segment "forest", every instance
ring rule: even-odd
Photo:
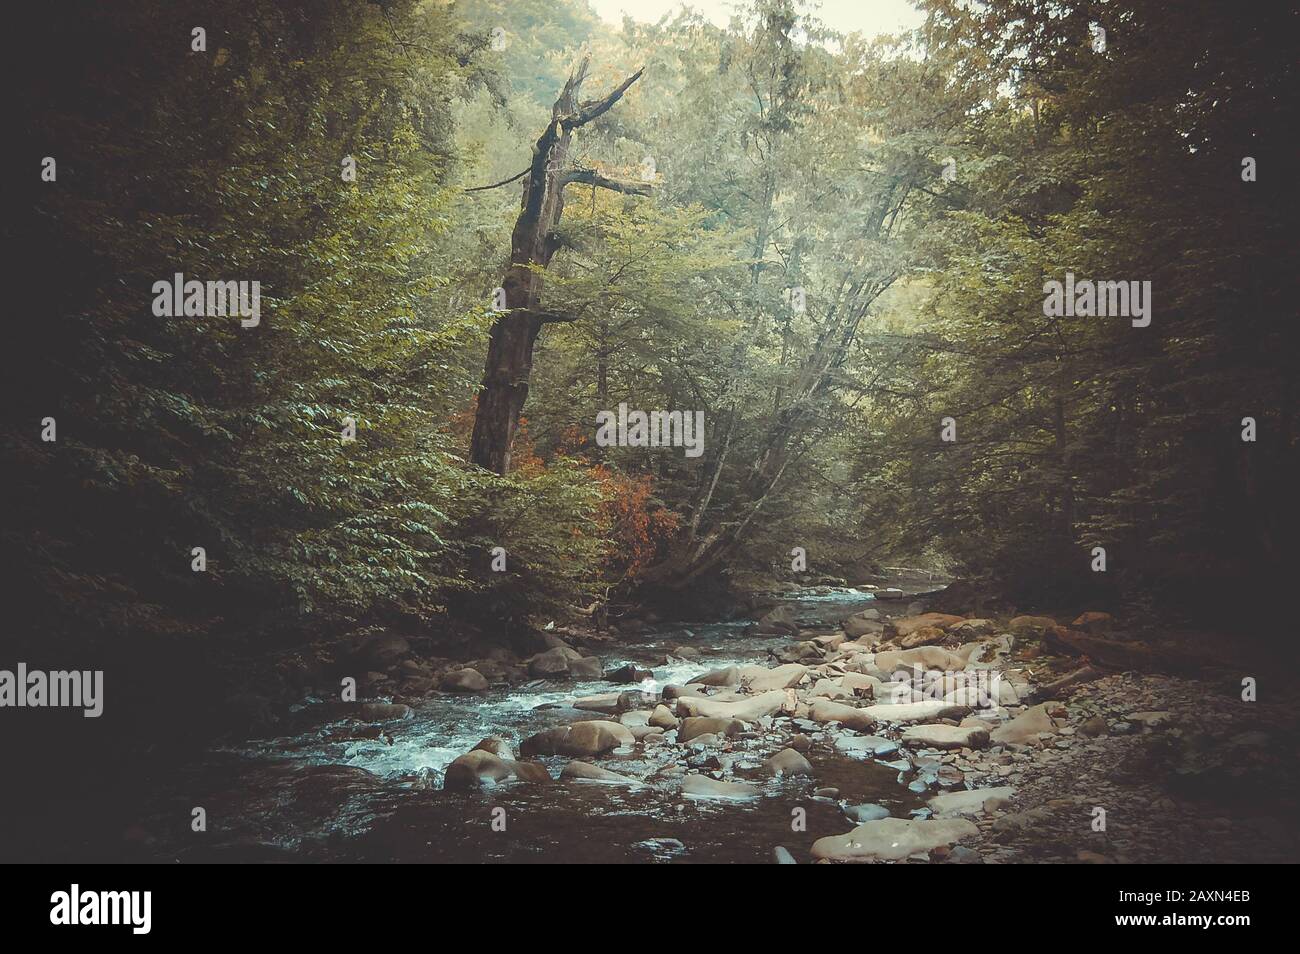
[[[707,630],[802,672],[793,686],[743,678],[735,699],[678,702],[664,719],[739,718],[768,690],[789,694],[793,725],[854,722],[808,713],[881,692],[877,661],[855,685],[840,642],[885,654],[948,647],[924,665],[947,672],[961,638],[1016,634],[1016,667],[1058,661],[1014,692],[1029,706],[1142,671],[1116,690],[1163,713],[1160,680],[1195,677],[1228,690],[1296,664],[1287,600],[1300,528],[1300,357],[1295,330],[1296,11],[1288,5],[1134,0],[916,0],[917,29],[870,36],[838,29],[802,0],[742,0],[726,22],[689,8],[610,23],[583,0],[149,0],[74,2],[44,5],[12,40],[10,213],[1,222],[12,279],[0,445],[10,506],[0,536],[9,611],[0,670],[102,672],[101,719],[0,710],[41,782],[7,796],[65,809],[72,777],[124,770],[116,795],[81,815],[60,857],[172,857],[192,831],[185,788],[230,772],[231,748],[306,735],[332,750],[312,771],[362,773],[291,781],[343,793],[451,788],[465,746],[444,736],[470,716],[441,709],[406,763],[402,727],[428,707],[551,688],[554,661],[582,686],[620,664],[649,719],[672,707],[662,666],[751,666],[758,657],[680,646]],[[257,830],[223,851],[392,860],[394,835],[376,822],[341,850]],[[737,781],[687,747],[677,762],[701,785]],[[919,735],[912,746],[966,755],[985,746]],[[522,754],[573,754],[526,731]],[[952,789],[950,760],[933,771],[919,792]],[[444,858],[476,859],[483,845],[464,834]],[[1289,722],[1277,758],[1292,772],[1297,736]],[[1162,721],[1124,720],[1147,746]],[[1140,848],[1086,848],[1138,861]],[[371,706],[358,727],[340,705]],[[936,709],[941,728],[971,728]]]

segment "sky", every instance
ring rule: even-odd
[[[829,27],[840,32],[859,31],[869,37],[914,28],[921,25],[924,17],[906,0],[821,0],[820,9],[813,12]],[[605,22],[618,26],[625,12],[638,21],[654,22],[666,13],[674,11],[683,4],[683,0],[587,0]],[[729,21],[734,0],[689,0],[685,3],[721,27]]]

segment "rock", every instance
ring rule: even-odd
[[[1083,722],[1078,728],[1079,735],[1090,737],[1098,737],[1106,734],[1108,730],[1108,726],[1107,721],[1104,716],[1098,714],[1092,716]]]
[[[996,744],[1028,744],[1042,733],[1056,733],[1056,728],[1047,712],[1048,702],[1032,707],[990,732],[990,740]]]
[[[784,689],[796,686],[802,681],[808,672],[808,667],[795,663],[791,663],[770,669],[760,666],[747,666],[740,669],[740,683],[754,693],[759,693]]]
[[[584,711],[593,711],[613,715],[619,712],[620,693],[603,693],[596,695],[577,698],[570,704],[572,708]]]
[[[860,805],[845,805],[841,806],[845,815],[856,824],[862,824],[873,821],[877,821],[891,816],[890,811],[883,806],[876,804],[864,804]]]
[[[634,737],[628,728],[616,722],[596,720],[580,722],[545,730],[524,740],[521,746],[521,753],[526,757],[537,755],[559,755],[573,757],[590,757],[618,748],[631,748],[634,744]]]
[[[987,802],[1010,799],[1014,793],[1014,787],[1002,785],[1002,787],[950,792],[936,795],[927,800],[927,805],[937,816],[983,814]]]
[[[975,825],[964,819],[928,820],[886,818],[861,824],[844,835],[825,837],[817,840],[812,847],[813,858],[835,861],[902,860],[914,854],[927,852],[938,847],[951,845],[963,838],[978,836],[979,831]]]
[[[678,730],[678,739],[679,743],[685,743],[702,736],[711,734],[721,737],[731,737],[745,730],[745,724],[739,720],[711,717],[688,717],[681,721]]]
[[[522,761],[506,761],[508,765],[514,773],[517,780],[532,783],[544,783],[553,781],[545,766],[538,762]]]
[[[776,846],[773,850],[774,859],[777,864],[795,864],[797,863],[791,853],[785,848],[781,846]]]
[[[982,636],[993,635],[997,630],[996,624],[991,620],[986,619],[972,618],[953,625],[949,631],[962,639],[968,640],[977,639]]]
[[[447,691],[460,692],[482,692],[487,691],[489,685],[485,677],[475,669],[469,668],[463,668],[445,673],[440,682],[440,688]]]
[[[466,789],[493,785],[514,777],[514,771],[507,762],[490,752],[476,749],[460,756],[450,763],[445,771],[443,787],[447,790]]]
[[[889,651],[877,653],[874,658],[874,664],[878,670],[888,675],[901,670],[906,671],[918,666],[926,669],[953,672],[965,670],[966,661],[959,655],[937,646],[924,646],[900,651]]]
[[[841,685],[839,681],[825,678],[817,681],[809,692],[809,697],[819,697],[833,700],[835,699],[852,698],[854,694],[851,690]]]
[[[908,636],[917,630],[926,627],[933,627],[943,631],[964,621],[964,617],[940,613],[924,613],[919,615],[905,617],[891,621],[886,627],[886,632],[890,635],[900,637]]]
[[[654,708],[648,722],[649,725],[667,730],[677,728],[679,724],[679,720],[666,705],[660,704]]]
[[[392,721],[409,719],[414,713],[410,706],[403,704],[396,704],[371,702],[360,704],[360,718],[367,721]]]
[[[908,635],[898,638],[898,645],[904,650],[930,645],[937,645],[944,640],[944,631],[936,627],[926,626],[916,629]]]
[[[1167,711],[1144,711],[1131,713],[1126,716],[1126,721],[1140,725],[1148,729],[1154,729],[1168,723],[1172,717],[1171,713]]]
[[[836,722],[855,730],[862,731],[871,729],[875,723],[873,716],[866,710],[828,700],[819,699],[812,705],[809,716],[813,721],[820,723],[829,723]]]
[[[836,738],[834,744],[835,750],[843,754],[859,758],[886,757],[896,752],[899,747],[897,742],[880,736],[861,736],[841,735]]]
[[[626,684],[643,682],[648,679],[654,679],[653,671],[639,668],[633,664],[629,663],[605,673],[604,677],[607,681]]]
[[[780,635],[786,634],[797,635],[800,629],[795,621],[795,608],[786,604],[774,608],[758,620],[754,628],[755,634]]]
[[[741,668],[736,666],[731,666],[723,669],[713,670],[695,677],[688,681],[688,685],[696,685],[718,687],[731,687],[738,686],[741,681]]]
[[[1106,856],[1096,852],[1081,849],[1076,852],[1076,860],[1085,864],[1113,864],[1114,862]]]
[[[1043,635],[1057,626],[1056,621],[1050,617],[1021,615],[1010,620],[1009,627],[1014,634]]]
[[[371,670],[385,670],[394,666],[410,652],[410,644],[405,638],[393,634],[381,633],[365,639],[351,656],[351,665]]]
[[[757,787],[743,783],[732,783],[715,780],[702,775],[688,775],[682,780],[681,793],[686,796],[696,798],[739,800],[759,798],[760,792]]]
[[[979,852],[964,846],[958,845],[952,847],[949,851],[947,856],[943,861],[947,864],[984,864],[985,860]]]
[[[928,722],[938,719],[961,719],[970,713],[971,709],[968,705],[957,705],[935,700],[918,702],[893,704],[877,704],[866,707],[864,711],[877,721],[895,723]]]
[[[786,702],[786,693],[779,689],[736,701],[720,701],[704,697],[683,697],[678,700],[679,711],[683,711],[689,716],[702,716],[731,719],[752,722],[780,711]]]
[[[977,726],[951,726],[943,724],[928,724],[908,727],[902,734],[901,741],[906,745],[944,749],[959,749],[964,748],[977,749],[986,747],[989,742],[989,731]]]
[[[1098,633],[1105,632],[1112,628],[1114,623],[1114,617],[1108,613],[1093,611],[1089,611],[1081,614],[1072,622],[1071,626],[1092,633]]]
[[[590,781],[607,784],[630,785],[641,785],[639,781],[599,767],[588,763],[574,760],[568,763],[561,772],[560,779]]]
[[[563,646],[557,646],[531,657],[527,662],[528,674],[534,678],[547,678],[565,675],[569,670],[571,658],[580,658],[576,652]]]
[[[846,634],[853,639],[858,639],[864,636],[884,634],[885,628],[884,624],[878,621],[879,614],[877,610],[871,609],[851,616],[844,620],[842,625]]]
[[[483,739],[475,745],[472,751],[486,751],[504,760],[514,760],[514,754],[510,745],[500,737],[490,736]]]
[[[592,656],[570,660],[568,664],[568,672],[571,677],[577,679],[602,679],[604,671],[602,661],[597,657]]]
[[[762,764],[763,769],[770,774],[777,777],[784,776],[813,775],[812,766],[803,755],[791,748],[786,748],[765,760]]]
[[[780,663],[791,664],[797,663],[802,660],[819,660],[824,656],[825,652],[821,646],[812,640],[799,642],[770,651]]]

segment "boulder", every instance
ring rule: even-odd
[[[918,666],[928,670],[951,671],[960,671],[965,669],[966,661],[955,653],[937,646],[924,646],[905,650],[878,652],[873,661],[876,668],[887,675],[900,670],[906,671]]]
[[[808,667],[797,663],[791,663],[769,669],[762,666],[742,666],[739,671],[740,683],[755,694],[775,690],[781,690],[798,685],[809,671]]]
[[[1047,713],[1047,702],[1029,708],[1013,719],[994,729],[990,734],[991,741],[995,744],[1030,744],[1040,733],[1056,733],[1056,727]]]
[[[913,725],[902,732],[901,740],[905,745],[944,749],[954,749],[967,748],[976,749],[985,747],[989,742],[989,732],[980,726],[951,726],[944,724]]]
[[[602,661],[597,657],[582,657],[570,660],[568,664],[568,672],[571,677],[577,679],[601,679],[604,673]]]
[[[663,729],[668,730],[677,728],[679,724],[679,720],[666,705],[660,704],[654,708],[647,724]]]
[[[746,724],[737,720],[721,718],[701,717],[688,717],[681,721],[678,730],[678,741],[684,743],[705,735],[715,735],[721,737],[728,737],[733,736],[744,730]]]
[[[648,679],[654,679],[653,671],[640,668],[633,664],[629,663],[605,673],[604,677],[607,681],[626,684],[643,682]]]
[[[860,731],[870,730],[876,724],[873,716],[866,710],[828,700],[819,699],[813,703],[809,716],[813,721],[821,723],[839,723],[848,728]]]
[[[883,806],[876,804],[864,804],[860,805],[842,805],[841,807],[845,815],[856,825],[891,817],[891,812]]]
[[[884,818],[860,825],[844,835],[825,837],[817,840],[812,847],[813,858],[837,861],[902,860],[916,853],[926,853],[935,848],[948,846],[964,838],[977,836],[980,830],[966,819],[932,819],[928,820]]]
[[[971,712],[970,706],[950,704],[939,700],[916,702],[892,704],[877,704],[866,707],[864,711],[877,721],[895,723],[924,722],[947,718],[962,719]]]
[[[514,760],[514,753],[509,743],[498,737],[490,736],[483,739],[473,747],[473,751],[486,751],[504,760]]]
[[[607,784],[628,785],[641,785],[639,781],[599,767],[591,764],[575,760],[568,763],[560,773],[560,779],[591,781]]]
[[[489,685],[485,677],[474,668],[463,668],[445,673],[440,682],[440,688],[446,691],[459,692],[482,692],[487,691]]]
[[[926,627],[933,627],[942,631],[964,621],[964,617],[940,613],[923,613],[923,614],[896,619],[887,624],[886,631],[889,635],[900,637],[908,636],[917,630]]]
[[[360,717],[367,721],[392,721],[409,719],[414,713],[410,706],[403,704],[397,704],[374,702],[360,704],[359,710]]]
[[[961,638],[967,640],[977,639],[981,637],[996,634],[997,627],[993,620],[974,618],[965,620],[952,626],[949,631]]]
[[[366,638],[351,655],[351,665],[369,670],[385,670],[394,666],[410,652],[410,643],[404,638],[395,634],[382,633]]]
[[[514,771],[506,761],[490,752],[476,749],[458,757],[449,764],[444,775],[444,789],[449,790],[467,789],[493,785],[514,777]]]
[[[1090,633],[1099,633],[1109,631],[1113,626],[1115,621],[1111,614],[1095,611],[1089,611],[1081,614],[1072,622],[1072,626]]]
[[[809,775],[813,774],[812,766],[803,755],[791,748],[786,748],[765,760],[762,764],[763,770],[774,776],[788,776]]]
[[[548,678],[568,674],[571,658],[581,658],[576,652],[563,646],[557,646],[531,657],[527,662],[528,674],[534,678]]]
[[[736,701],[720,701],[704,697],[685,697],[678,699],[679,710],[690,716],[703,716],[738,720],[752,722],[781,710],[787,699],[785,691],[775,690]]]
[[[800,629],[795,621],[795,609],[788,605],[782,605],[774,608],[758,620],[753,629],[754,634],[783,635],[781,634],[797,635]]]
[[[732,666],[722,669],[712,670],[690,679],[687,685],[695,685],[717,687],[732,687],[740,685],[741,679],[741,667]]]
[[[1010,620],[1009,627],[1012,632],[1017,634],[1042,635],[1048,632],[1057,626],[1056,621],[1050,617],[1022,615]]]
[[[616,722],[595,720],[580,722],[545,730],[524,740],[520,750],[525,757],[536,755],[560,755],[579,758],[595,756],[614,749],[631,748],[635,741],[630,729]]]
[[[898,637],[897,642],[902,649],[911,649],[923,646],[937,645],[943,641],[945,635],[943,630],[932,626],[927,626],[914,629],[909,635]]]
[[[927,801],[927,806],[938,816],[983,814],[985,803],[992,801],[1006,801],[1014,795],[1014,788],[1010,786],[963,791],[957,791],[935,795]]]

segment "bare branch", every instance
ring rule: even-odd
[[[592,185],[620,193],[647,196],[651,194],[653,188],[652,183],[637,181],[612,179],[604,176],[592,169],[574,169],[565,172],[560,176],[558,182],[561,187],[571,183],[579,183]]]
[[[468,193],[493,189],[508,184],[517,180],[528,174],[531,168],[526,168],[519,173],[505,180],[489,185],[467,188],[461,191]]]

